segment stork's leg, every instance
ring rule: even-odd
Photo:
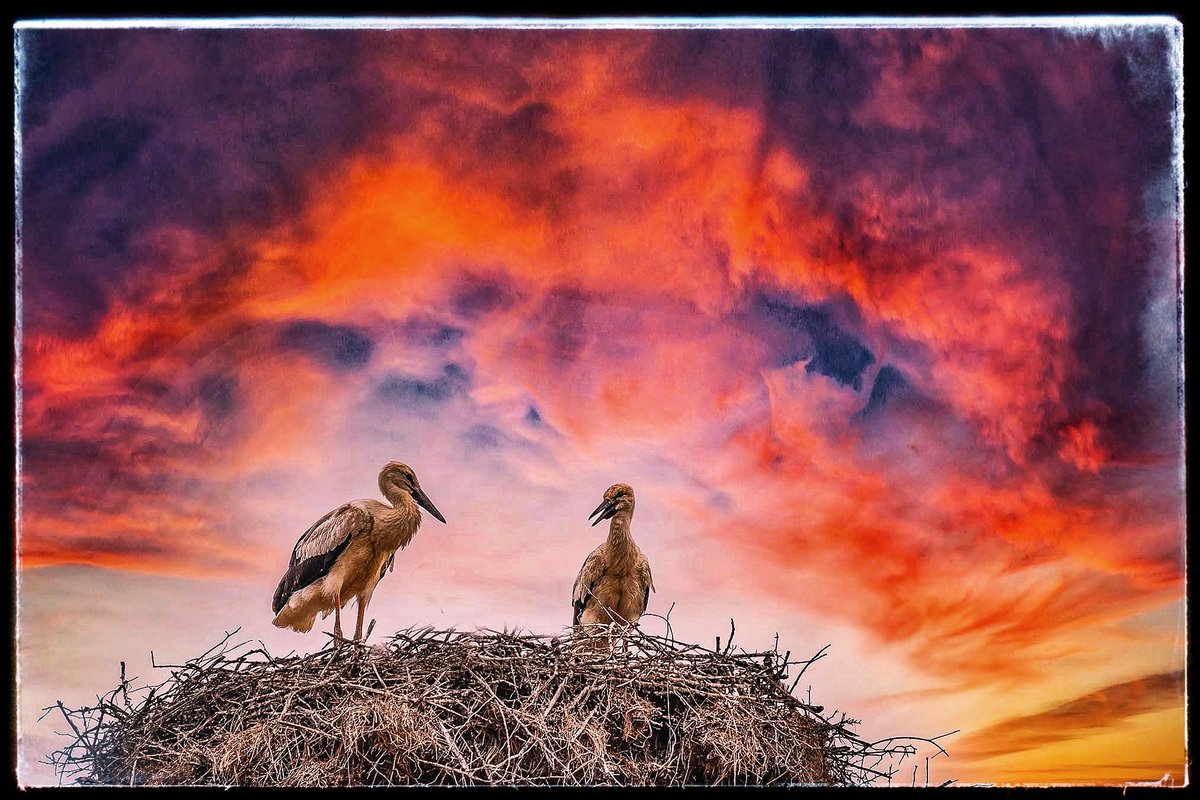
[[[339,638],[344,638],[340,622],[340,613],[341,603],[340,590],[335,590],[334,593],[335,609],[334,607],[335,618],[334,635]]]
[[[357,605],[358,605],[356,631],[354,637],[354,641],[359,641],[362,637],[364,616],[366,607],[369,600],[369,595],[365,596],[359,595]]]

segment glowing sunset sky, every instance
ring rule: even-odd
[[[671,614],[677,636],[709,644],[736,619],[739,644],[831,653],[806,674],[815,701],[862,719],[864,736],[956,734],[930,769],[933,779],[1001,783],[1182,779],[1184,759],[1184,515],[1179,288],[1182,272],[1175,124],[1182,28],[1160,20],[1122,27],[781,30],[42,30],[19,30],[21,226],[19,613],[21,780],[53,782],[40,758],[58,743],[39,710],[59,699],[78,704],[115,685],[119,660],[149,681],[149,658],[189,658],[235,627],[279,652],[317,649],[326,638],[273,629],[269,601],[299,533],[343,500],[377,496],[376,473],[390,459],[409,463],[450,524],[427,521],[370,604],[379,632],[419,624],[559,631],[570,622],[570,588],[580,563],[604,534],[585,519],[611,482],[630,482],[639,497],[633,532],[655,568],[650,611]]]

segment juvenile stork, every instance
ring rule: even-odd
[[[633,625],[647,609],[649,592],[654,589],[649,562],[634,542],[630,528],[634,507],[634,497],[632,487],[618,482],[604,492],[604,500],[588,518],[594,517],[593,526],[606,519],[611,519],[607,540],[591,552],[584,562],[573,586],[573,625],[577,627],[596,623],[626,625]]]
[[[352,598],[357,598],[357,622],[354,640],[361,639],[365,612],[375,588],[389,568],[394,569],[395,552],[409,544],[421,522],[420,506],[444,524],[445,519],[421,488],[413,470],[405,464],[393,461],[383,467],[378,480],[380,491],[391,505],[370,498],[351,501],[326,514],[305,532],[296,543],[288,567],[275,592],[272,608],[276,615],[272,624],[304,633],[310,631],[319,612],[324,619],[331,611],[335,614],[334,635],[343,638],[339,610]]]

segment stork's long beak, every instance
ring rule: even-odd
[[[615,514],[616,506],[616,499],[606,499],[589,515],[589,519],[596,517],[592,524],[593,527],[600,522],[611,517]]]
[[[412,492],[413,499],[423,508],[430,513],[433,517],[446,524],[446,520],[426,494],[419,488],[414,488]]]

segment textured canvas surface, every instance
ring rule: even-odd
[[[41,758],[58,743],[42,706],[86,701],[115,682],[119,661],[150,679],[149,653],[178,664],[236,627],[278,651],[317,649],[326,639],[272,628],[270,599],[298,535],[343,501],[378,497],[376,475],[393,458],[412,465],[449,524],[427,521],[380,584],[369,611],[383,632],[415,624],[559,631],[571,623],[573,578],[606,529],[586,522],[606,486],[623,480],[639,493],[633,532],[655,571],[649,611],[671,614],[676,636],[709,643],[735,619],[745,646],[831,651],[806,677],[825,703],[852,711],[868,735],[956,733],[929,780],[988,783],[1183,781],[1184,511],[1182,400],[1181,27],[1161,19],[992,26],[638,28],[18,28],[17,35],[18,187],[18,620],[20,780],[55,782]]]

